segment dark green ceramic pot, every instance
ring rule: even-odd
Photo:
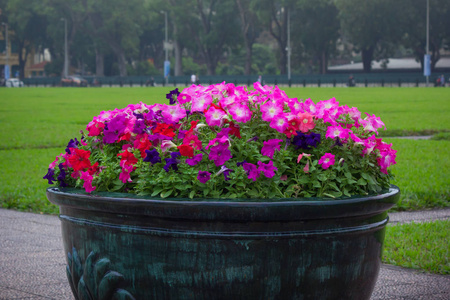
[[[354,197],[342,200],[300,199],[286,199],[274,201],[227,201],[141,198],[128,194],[99,193],[95,195],[88,195],[78,190],[50,188],[46,191],[50,201],[60,206],[60,215],[65,252],[67,256],[67,273],[75,298],[80,299],[322,299],[369,299],[377,279],[380,266],[385,229],[388,219],[386,211],[397,202],[400,194],[398,187],[393,186],[383,194],[367,197]]]

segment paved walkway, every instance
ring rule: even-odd
[[[0,209],[0,299],[73,299],[66,277],[65,270],[66,264],[62,246],[59,217],[53,216],[19,212],[10,210]],[[442,276],[427,274],[412,270],[388,265],[383,265],[371,300],[442,299],[450,299],[450,276]],[[416,212],[394,213],[390,214],[391,221],[395,223],[401,222],[420,221],[439,219],[450,219],[450,209]]]

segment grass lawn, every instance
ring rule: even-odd
[[[48,88],[0,89],[0,169],[0,207],[36,212],[57,214],[58,208],[46,200],[45,189],[48,185],[42,178],[47,171],[48,164],[62,152],[70,139],[80,136],[79,131],[85,128],[88,122],[101,111],[124,107],[128,104],[142,102],[149,104],[158,102],[167,103],[165,96],[173,87],[161,88]],[[417,88],[285,88],[288,96],[303,99],[310,98],[314,101],[325,100],[335,97],[341,104],[358,107],[360,111],[374,114],[383,120],[388,130],[380,132],[383,136],[418,135],[439,132],[436,140],[405,140],[390,138],[384,140],[392,144],[397,151],[397,164],[391,168],[396,177],[393,183],[399,186],[402,191],[401,201],[397,209],[418,209],[449,206],[450,182],[449,140],[450,124],[450,89]],[[416,268],[443,274],[449,274],[448,250],[449,230],[449,222],[442,222],[388,226],[383,262]]]
[[[409,268],[420,269],[433,273],[450,275],[450,245],[448,242],[450,239],[450,220],[441,221],[395,225],[387,225],[385,244],[383,255],[383,262]]]

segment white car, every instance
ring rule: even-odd
[[[16,78],[11,78],[7,80],[6,79],[5,86],[8,87],[23,87],[24,85],[24,83],[18,79]]]

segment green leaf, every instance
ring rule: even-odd
[[[357,182],[358,185],[367,185],[367,181],[362,178],[360,178]]]
[[[151,195],[152,197],[160,194],[160,192],[164,189],[161,187],[156,187],[158,188],[154,188],[152,193]]]
[[[168,190],[166,191],[161,193],[161,197],[164,198],[166,198],[172,194],[173,190]]]

